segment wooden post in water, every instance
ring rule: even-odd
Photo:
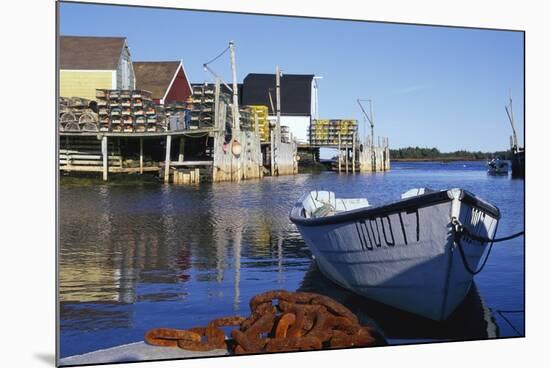
[[[352,173],[355,173],[355,157],[356,153],[355,148],[356,150],[355,143],[355,133],[356,135],[355,131],[352,135]]]
[[[120,146],[121,139],[119,137],[117,140],[117,150],[115,152],[119,151],[118,152],[119,156],[119,166],[122,170],[123,166],[123,161],[122,152]]]
[[[346,175],[348,172],[348,160],[349,152],[348,145],[348,141],[346,141],[346,149],[345,147],[346,153],[346,158],[345,156],[346,164]]]
[[[278,64],[276,67],[276,120],[276,139],[275,141],[278,146],[281,139],[281,127],[280,122],[281,110],[280,85],[281,70],[280,70]]]
[[[166,151],[165,162],[164,181],[165,183],[169,183],[170,169],[170,160],[171,140],[171,135],[167,135],[166,142]]]
[[[255,145],[256,152],[255,153],[255,157],[257,169],[257,177],[262,179],[264,174],[263,169],[263,156],[261,148],[261,140],[259,130],[259,126],[257,126],[256,138],[257,142]],[[257,114],[256,117],[257,119]]]
[[[102,170],[103,176],[103,180],[106,181],[108,180],[108,145],[107,136],[103,136],[101,139],[101,147],[103,166],[103,172]]]
[[[270,166],[271,176],[274,176],[275,174],[274,165],[275,165],[274,161],[275,161],[274,155],[275,143],[274,131],[275,130],[271,129],[270,134],[270,162],[271,162]]]
[[[144,138],[140,137],[140,174],[143,174],[143,139]]]
[[[342,172],[341,171],[341,134],[339,131],[338,136],[338,173]]]
[[[214,112],[214,125],[216,130],[214,134],[213,151],[213,163],[211,171],[212,179],[213,182],[219,181],[221,174],[218,170],[221,161],[220,156],[222,153],[220,147],[222,143],[225,127],[225,118],[220,117],[221,111],[226,111],[222,104],[220,104],[220,79],[216,76],[215,83]]]

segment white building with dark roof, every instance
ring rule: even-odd
[[[309,127],[315,111],[316,111],[314,89],[314,75],[310,74],[284,74],[280,79],[281,109],[281,126],[288,126],[290,131],[298,142],[308,143],[309,139]],[[243,81],[241,105],[263,105],[268,106],[269,110],[270,119],[274,119],[276,115],[276,81],[275,74],[263,74],[251,73],[246,76]]]

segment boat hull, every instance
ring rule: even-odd
[[[467,270],[455,244],[451,221],[454,216],[474,234],[490,238],[495,234],[499,216],[498,210],[478,201],[475,197],[464,200],[464,192],[459,190],[423,195],[380,208],[354,210],[348,213],[324,218],[310,219],[300,218],[299,206],[295,207],[291,217],[314,256],[322,273],[341,286],[366,297],[434,320],[444,320],[452,313],[468,293],[473,277]],[[471,269],[475,269],[488,244],[463,239],[462,244],[466,260]]]

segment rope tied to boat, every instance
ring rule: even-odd
[[[482,271],[485,266],[491,252],[493,244],[513,239],[518,237],[524,235],[524,230],[501,238],[489,238],[477,235],[472,233],[465,227],[462,224],[457,218],[453,217],[451,222],[454,238],[454,242],[459,250],[463,264],[468,272],[473,275],[476,275]],[[471,268],[467,261],[461,240],[461,239],[465,237],[481,243],[489,243],[489,248],[485,257],[479,269],[475,270]]]

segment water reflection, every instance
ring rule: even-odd
[[[433,321],[365,298],[350,292],[333,283],[322,274],[314,262],[312,264],[300,286],[300,290],[325,294],[331,297],[345,305],[358,315],[361,324],[375,326],[379,328],[389,343],[400,343],[442,340],[462,340],[495,338],[499,336],[499,331],[491,310],[485,305],[474,282],[465,299],[447,320],[442,322]]]
[[[436,188],[460,185],[496,203],[505,215],[502,222],[502,234],[519,231],[523,220],[522,181],[491,180],[485,173],[485,168],[461,170],[449,164],[425,169],[423,165],[400,170],[397,164],[390,174],[349,176],[326,174],[271,178],[260,181],[181,187],[160,185],[124,186],[69,186],[60,188],[60,281],[61,355],[66,356],[141,340],[145,331],[152,327],[167,326],[182,328],[204,325],[213,318],[233,314],[248,315],[248,300],[256,294],[270,289],[309,290],[331,295],[362,314],[362,322],[379,326],[390,343],[424,340],[490,338],[500,335],[475,286],[459,310],[444,324],[436,324],[352,295],[328,282],[312,265],[311,255],[296,229],[287,218],[290,206],[305,191],[316,189],[334,190],[347,197],[367,195],[372,203],[383,202],[411,187],[425,185],[428,181]],[[522,309],[522,239],[494,251],[484,272],[477,277],[479,289],[491,308],[509,310]],[[522,316],[510,313],[505,317],[521,327]],[[503,327],[504,319],[497,317],[503,335],[516,333],[509,327]],[[493,287],[501,282],[507,287]]]

